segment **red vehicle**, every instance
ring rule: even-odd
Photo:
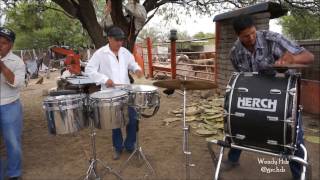
[[[76,52],[73,50],[55,46],[55,47],[50,48],[53,52],[58,54],[65,55],[66,57],[64,64],[67,70],[69,70],[70,73],[78,75],[81,73],[80,60],[80,54]]]

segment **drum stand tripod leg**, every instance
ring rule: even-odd
[[[185,155],[185,160],[186,178],[188,180],[190,180],[190,167],[196,166],[195,165],[190,163],[191,155],[191,151],[189,149],[189,136],[190,126],[187,126],[186,123],[186,91],[184,88],[183,94],[184,98],[183,99],[183,152]]]
[[[95,133],[93,122],[91,122],[91,132],[90,136],[92,149],[92,157],[90,160],[90,164],[87,171],[86,175],[85,180],[89,180],[90,179],[90,175],[94,175],[95,180],[100,180],[100,177],[97,175],[96,170],[96,166],[99,161],[101,163],[104,168],[108,170],[108,172],[116,176],[118,179],[123,180],[123,179],[120,175],[120,174],[115,171],[110,167],[105,164],[105,163],[100,160],[96,158],[96,150],[95,141],[96,131]]]
[[[135,155],[137,155],[139,159],[142,159],[145,163],[147,167],[153,175],[154,173],[155,175],[155,171],[147,159],[144,153],[143,152],[142,148],[139,144],[139,134],[140,133],[136,132],[136,145],[134,150],[127,160],[125,162],[121,167],[120,170],[120,172],[126,167],[129,162],[134,156]],[[136,108],[138,116],[138,121],[142,120],[141,119],[141,108]]]
[[[218,180],[220,168],[222,159],[223,158],[224,148],[225,147],[221,146],[220,151],[219,158],[217,164],[215,173],[214,178],[214,180]]]
[[[306,176],[306,166],[308,165],[303,164],[302,171],[300,179],[303,180],[305,180]],[[304,159],[307,163],[308,158],[306,157],[308,156],[307,151],[304,145],[302,144],[300,144],[300,149],[301,147],[304,153]]]

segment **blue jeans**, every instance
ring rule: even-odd
[[[112,130],[112,137],[113,145],[116,151],[121,152],[123,149],[124,146],[128,151],[132,151],[134,149],[135,141],[136,143],[137,118],[137,114],[136,110],[132,107],[129,107],[128,110],[129,118],[129,122],[127,126],[126,127],[126,131],[127,135],[123,146],[123,140],[121,128],[113,129]]]
[[[303,138],[304,134],[303,130],[302,117],[301,113],[298,113],[298,115],[297,122],[300,127],[299,129],[298,127],[297,138],[297,145],[298,149],[295,151],[294,155],[303,159],[304,155],[304,153],[301,147],[300,148],[300,144],[304,144],[304,140]],[[289,163],[292,175],[294,179],[299,179],[301,175],[303,165],[299,163],[294,161],[290,161]],[[241,150],[231,148],[228,154],[228,160],[232,162],[238,162],[241,154]]]
[[[23,118],[22,106],[19,99],[15,102],[5,105],[0,105],[0,131],[3,138],[7,153],[7,162],[6,175],[9,177],[14,177],[21,176],[22,172],[22,153],[21,142]],[[0,161],[0,170],[5,169]],[[0,178],[4,175],[1,173]]]

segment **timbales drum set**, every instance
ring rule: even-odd
[[[301,179],[305,179],[306,168],[308,164],[307,159],[307,151],[303,144],[299,141],[298,137],[302,131],[302,108],[299,104],[300,82],[300,75],[296,73],[289,75],[282,73],[289,68],[301,68],[301,66],[290,66],[285,68],[281,66],[278,69],[280,73],[274,76],[262,75],[258,73],[233,73],[226,88],[224,106],[224,136],[223,140],[213,140],[208,143],[209,151],[213,152],[210,145],[215,144],[221,146],[220,152],[218,157],[213,159],[216,166],[213,179],[218,179],[222,159],[225,147],[243,150],[268,155],[275,156],[298,162],[303,166]],[[91,133],[92,156],[90,160],[90,164],[86,175],[86,179],[93,175],[97,179],[96,164],[99,162],[111,173],[120,179],[123,179],[120,174],[121,170],[117,172],[100,160],[96,158],[95,143],[95,129],[111,129],[124,127],[128,122],[126,113],[129,105],[137,110],[138,116],[138,122],[143,117],[148,118],[154,116],[157,112],[160,106],[160,98],[157,87],[166,88],[172,90],[181,90],[183,97],[183,153],[185,156],[185,179],[190,180],[190,169],[193,165],[191,162],[191,152],[189,146],[189,140],[190,126],[186,124],[186,107],[187,99],[186,92],[189,90],[206,90],[218,87],[211,82],[200,80],[185,80],[175,79],[173,80],[167,80],[157,81],[152,84],[155,86],[145,85],[122,85],[90,94],[86,91],[70,94],[62,92],[48,97],[44,100],[43,104],[48,124],[49,133],[58,135],[77,132],[86,127],[90,127]],[[151,173],[156,173],[146,158],[139,144],[138,134],[135,149],[124,164],[121,169],[125,167],[135,154],[143,159],[147,167]],[[73,78],[68,80],[72,84],[86,87],[93,84],[88,79],[81,81],[81,78]],[[303,150],[304,157],[302,158],[294,155],[299,147]],[[148,116],[145,112],[153,108],[153,112]]]
[[[72,90],[63,90],[51,93],[49,96],[44,99],[43,104],[48,125],[49,133],[55,135],[60,135],[76,133],[84,128],[89,127],[91,132],[90,134],[91,140],[91,150],[92,152],[89,166],[84,179],[100,179],[100,178],[97,172],[97,164],[100,163],[110,173],[114,175],[119,179],[123,179],[119,172],[114,170],[104,162],[97,158],[95,137],[96,135],[96,129],[108,130],[125,127],[128,123],[128,107],[131,106],[137,111],[137,121],[141,120],[141,117],[152,117],[158,111],[160,104],[160,97],[156,87],[149,85],[120,85],[113,88],[109,88],[89,94],[89,87],[96,84],[87,77],[80,76],[66,79],[74,89],[79,86],[78,91]],[[137,138],[135,148],[129,158],[122,167],[124,168],[131,159],[136,155],[142,158],[151,172],[154,173],[154,170],[143,153],[141,145],[139,147],[138,135]],[[152,114],[146,114],[147,110],[153,110]]]

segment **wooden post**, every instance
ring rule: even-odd
[[[218,71],[218,58],[219,54],[218,50],[220,45],[219,42],[220,44],[221,31],[220,33],[221,28],[220,28],[221,26],[219,21],[216,21],[215,24],[216,24],[215,27],[215,62],[214,77],[214,81],[218,86],[218,81],[217,83],[218,77],[217,78]]]
[[[176,79],[176,40],[172,39],[171,40],[171,71],[172,79]]]
[[[147,46],[148,56],[148,60],[149,76],[150,78],[154,78],[153,73],[153,69],[152,54],[152,42],[150,37],[148,37],[147,40]]]
[[[172,79],[176,79],[176,46],[177,34],[177,30],[173,29],[171,30],[170,31],[171,50],[171,73]]]

